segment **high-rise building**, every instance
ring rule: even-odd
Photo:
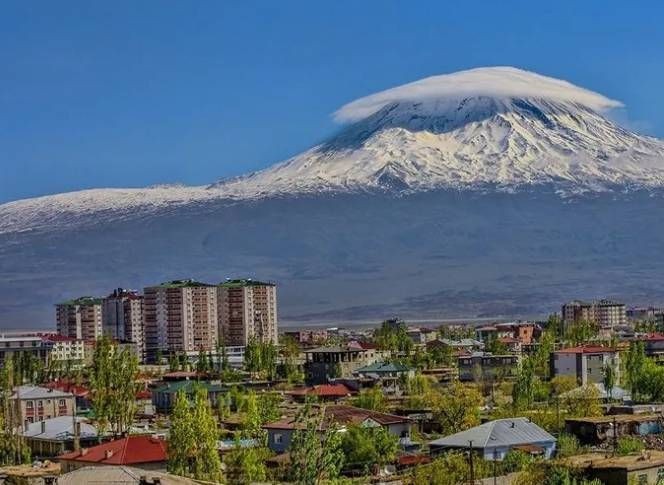
[[[91,340],[97,340],[102,334],[102,299],[85,296],[77,299],[70,300],[56,305],[56,310],[57,330],[58,334],[76,339]]]
[[[234,280],[228,280],[218,285],[218,298],[219,332],[225,345],[246,345],[253,339],[262,342],[278,343],[277,322],[277,308],[276,285],[249,279],[238,279]]]
[[[596,323],[600,328],[612,328],[626,324],[626,304],[604,299],[591,302],[587,302],[576,300],[562,305],[562,319],[565,329],[576,322],[585,321]]]
[[[201,350],[207,351],[215,348],[218,338],[217,295],[217,288],[213,285],[197,282],[189,279],[171,281],[144,289],[144,319],[146,360],[154,362],[159,351],[165,355],[169,353],[190,352]]]
[[[109,296],[103,299],[102,306],[103,333],[121,342],[130,342],[135,344],[140,357],[143,358],[144,348],[143,296],[138,294],[136,291],[119,288],[112,292]]]

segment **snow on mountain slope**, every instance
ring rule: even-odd
[[[87,214],[94,213],[96,217],[123,218],[166,210],[182,205],[201,204],[214,200],[263,198],[271,196],[378,190],[403,193],[441,188],[514,190],[523,187],[551,184],[561,193],[649,188],[664,186],[664,142],[629,132],[603,116],[603,111],[620,106],[618,102],[563,81],[508,67],[476,69],[429,78],[359,99],[341,108],[335,115],[338,120],[353,122],[326,142],[286,161],[255,173],[203,187],[164,186],[144,189],[97,189],[12,202],[0,206],[0,234],[46,227],[51,224],[74,225]]]

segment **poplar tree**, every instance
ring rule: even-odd
[[[174,474],[204,481],[221,482],[223,478],[221,467],[221,462],[217,449],[217,425],[212,413],[205,388],[198,386],[194,390],[193,405],[189,402],[187,395],[182,390],[177,393],[170,419],[171,423],[168,446],[168,471]]]

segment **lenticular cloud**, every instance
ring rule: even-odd
[[[620,102],[562,80],[511,67],[478,68],[444,75],[433,76],[367,96],[346,104],[334,113],[335,120],[341,122],[350,122],[357,121],[373,114],[388,104],[405,101],[416,102],[455,100],[463,98],[482,96],[496,98],[534,98],[580,104],[596,111],[603,111],[622,106]]]

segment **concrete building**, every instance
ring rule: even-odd
[[[484,352],[475,352],[471,354],[461,354],[458,358],[458,364],[459,380],[467,382],[479,379],[488,380],[488,381],[514,378],[517,372],[520,359],[518,355],[509,354],[505,355],[495,355]]]
[[[223,339],[225,345],[240,346],[245,346],[253,339],[262,342],[278,343],[277,303],[276,288],[275,284],[246,279],[238,279],[234,280],[228,280],[218,285],[218,300],[219,332]]]
[[[85,361],[85,349],[84,340],[57,334],[42,334],[41,339],[46,343],[52,347],[50,354],[50,360],[58,362],[68,362],[75,365],[82,365]]]
[[[551,355],[551,373],[552,377],[564,376],[570,376],[576,378],[578,383],[583,386],[593,383],[599,383],[603,382],[604,368],[607,364],[613,366],[616,374],[616,382],[620,382],[620,372],[619,353],[613,348],[597,346],[579,346],[577,347],[567,348],[556,351]]]
[[[75,412],[75,399],[72,394],[46,388],[28,385],[25,385],[16,387],[10,399],[12,404],[12,419],[17,425],[19,424],[27,428],[30,423],[41,421],[61,416],[73,416]]]
[[[103,333],[110,336],[116,340],[130,342],[136,344],[140,355],[141,360],[143,360],[145,347],[144,337],[143,306],[144,297],[135,291],[118,288],[112,292],[109,296],[103,299],[102,307]]]
[[[77,339],[90,340],[97,340],[102,334],[102,299],[85,296],[77,299],[70,300],[56,305],[57,334],[59,334]]]
[[[591,302],[587,302],[576,300],[562,305],[562,319],[564,327],[567,328],[571,325],[578,322],[583,321],[593,322],[601,328],[613,328],[619,326],[625,325],[627,321],[625,304],[609,300],[605,299]]]
[[[217,290],[216,286],[189,280],[175,280],[144,289],[144,304],[145,353],[147,362],[155,362],[159,351],[165,356],[169,353],[191,352],[201,350],[208,351],[214,349],[218,339]]]
[[[606,453],[591,453],[567,457],[563,462],[569,467],[581,471],[590,479],[596,479],[606,485],[625,485],[636,484],[640,485],[659,484],[664,480],[664,451],[648,450],[643,452],[620,456],[611,456]]]
[[[330,379],[337,378],[347,378],[352,377],[354,371],[367,365],[372,364],[382,359],[382,353],[372,348],[366,349],[360,346],[350,345],[336,346],[319,347],[305,351],[306,361],[304,366],[307,383],[312,384],[326,384]]]
[[[11,358],[17,358],[22,354],[27,353],[31,354],[34,358],[40,360],[43,364],[47,363],[53,347],[52,343],[44,341],[40,336],[28,334],[0,334],[0,367],[2,367],[6,359]]]

